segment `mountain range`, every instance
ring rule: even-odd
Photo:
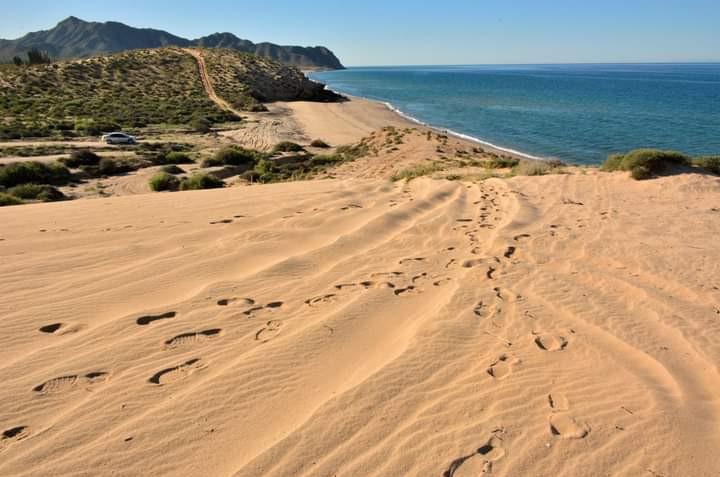
[[[198,46],[213,48],[229,48],[269,58],[282,63],[302,68],[325,69],[344,69],[343,65],[331,50],[322,46],[309,47],[293,46],[284,46],[266,42],[256,44],[248,40],[242,39],[231,33],[217,33],[193,40],[189,40],[161,30],[145,28],[136,28],[117,22],[88,22],[72,16],[58,23],[53,29],[29,33],[22,37],[14,40],[0,40],[0,60],[9,61],[15,56],[24,57],[28,50],[35,48],[47,52],[53,59],[65,59],[82,58],[134,49],[173,46],[185,47]]]

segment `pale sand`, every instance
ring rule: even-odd
[[[2,279],[0,354],[0,475],[337,476],[536,476],[717,476],[720,465],[720,248],[720,178],[690,174],[637,183],[622,174],[584,173],[468,183],[420,179],[407,184],[379,179],[327,180],[203,191],[155,194],[0,208],[0,275]],[[299,124],[313,123],[309,106],[295,105]],[[356,172],[390,158],[383,155],[356,161]],[[329,141],[351,138],[343,129],[322,135]],[[416,134],[401,147],[415,152],[423,138]],[[332,107],[316,108],[323,118]]]

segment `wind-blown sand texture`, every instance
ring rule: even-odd
[[[589,173],[489,180],[473,183],[426,179],[392,183],[384,179],[327,180],[7,207],[0,209],[0,276],[2,280],[0,351],[0,475],[345,476],[621,476],[717,476],[720,465],[720,248],[720,178],[691,174],[636,183],[626,174]],[[310,124],[300,111],[295,121]]]

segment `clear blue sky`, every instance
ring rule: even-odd
[[[89,21],[116,20],[135,26],[163,29],[184,37],[194,38],[219,31],[227,31],[254,41],[272,41],[276,44],[327,45],[348,65],[423,64],[538,63],[547,62],[720,61],[720,0],[445,0],[441,1],[369,0],[350,2],[339,0],[255,0],[251,1],[223,0],[188,1],[184,0],[101,0],[23,1],[0,0],[0,38],[16,38],[30,31],[49,28],[70,14]]]

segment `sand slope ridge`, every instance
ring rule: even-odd
[[[426,179],[393,183],[377,180],[331,180],[0,208],[0,272],[3,282],[0,382],[0,476],[48,475],[423,476],[560,476],[717,475],[720,440],[720,281],[718,237],[720,220],[717,178],[689,175],[637,183],[620,174],[588,173],[466,183]]]

